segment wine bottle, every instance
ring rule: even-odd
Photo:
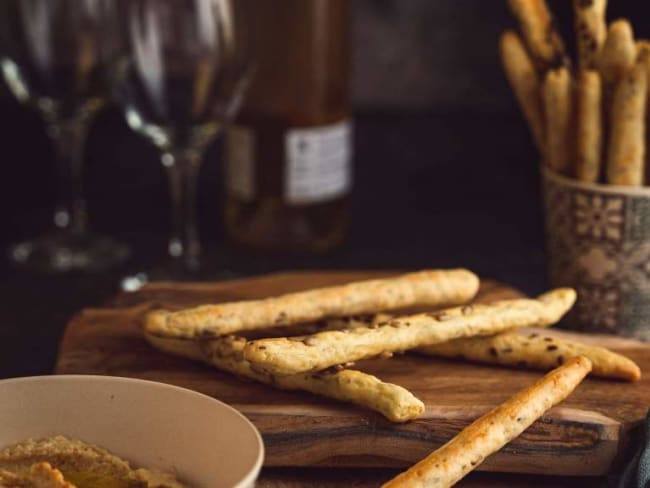
[[[349,12],[348,0],[245,0],[251,24],[254,73],[250,87],[238,117],[227,132],[225,157],[226,177],[225,219],[227,235],[235,243],[260,249],[299,252],[324,252],[340,244],[345,236],[349,220],[349,197],[352,181],[352,128],[348,87],[349,57],[348,46]]]

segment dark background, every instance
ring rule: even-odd
[[[289,269],[341,268],[415,268],[463,265],[485,275],[509,282],[532,294],[546,287],[537,156],[502,73],[497,53],[497,37],[503,29],[516,27],[503,0],[349,0],[353,6],[353,88],[356,119],[355,186],[353,196],[353,223],[347,243],[340,249],[325,256],[289,256],[256,254],[231,248],[224,243],[221,213],[222,185],[218,142],[210,148],[204,161],[200,193],[200,223],[207,256],[208,276],[226,268],[237,276]],[[60,334],[70,315],[84,306],[102,304],[116,289],[119,277],[128,271],[156,262],[164,253],[169,212],[166,182],[155,148],[127,128],[118,112],[110,108],[101,113],[92,129],[87,146],[86,186],[92,229],[124,239],[134,247],[135,258],[127,268],[95,275],[41,276],[13,270],[3,261],[0,266],[0,377],[47,373],[52,367]],[[52,150],[38,115],[21,106],[1,86],[0,93],[1,176],[0,181],[0,248],[48,230],[56,189]],[[647,0],[610,0],[610,18],[631,17],[638,37],[650,37],[650,11]],[[570,0],[549,1],[568,44],[572,45]]]

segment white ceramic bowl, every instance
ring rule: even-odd
[[[260,434],[244,416],[224,403],[190,390],[155,382],[106,376],[64,375],[10,379],[0,381],[0,448],[31,438],[40,438],[57,435],[79,439],[105,448],[137,467],[157,468],[174,472],[183,480],[198,488],[252,488],[262,466],[264,451]]]

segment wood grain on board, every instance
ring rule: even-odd
[[[400,470],[374,469],[367,469],[295,468],[268,468],[263,470],[259,479],[256,484],[256,488],[338,488],[342,487],[351,488],[377,488],[398,474]],[[479,473],[471,473],[454,487],[462,488],[608,488],[607,479],[590,477],[585,478],[546,476],[535,476],[520,474]]]
[[[186,360],[165,355],[151,348],[141,337],[140,328],[142,313],[153,306],[180,308],[205,303],[265,297],[298,290],[390,275],[385,272],[319,272],[315,273],[287,273],[221,283],[197,284],[162,283],[151,285],[137,293],[119,295],[107,308],[83,310],[70,322],[61,346],[56,371],[62,374],[100,374],[134,377],[166,382],[196,390],[229,403],[249,417],[262,432],[266,447],[266,466],[400,467],[409,466],[446,441],[476,418],[541,377],[538,371],[516,370],[437,359],[409,354],[391,359],[363,361],[354,366],[386,381],[399,384],[409,389],[427,405],[423,418],[401,425],[392,424],[373,412],[304,393],[279,391]],[[609,472],[624,454],[629,444],[629,433],[644,417],[650,402],[650,381],[645,378],[634,384],[589,378],[564,402],[531,426],[523,435],[487,460],[479,470],[554,475],[596,476]],[[609,347],[625,354],[637,362],[645,373],[650,368],[650,346],[635,341],[605,336],[580,336],[576,339]],[[484,281],[477,301],[486,301],[521,296],[516,290],[494,282]],[[547,335],[578,336],[563,331],[547,331]]]

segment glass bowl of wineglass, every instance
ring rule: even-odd
[[[95,270],[108,268],[125,260],[128,255],[128,247],[109,238],[87,232],[86,207],[83,192],[83,146],[89,125],[97,111],[103,106],[107,94],[103,80],[101,45],[102,0],[3,0],[0,4],[0,71],[9,89],[18,100],[36,109],[42,117],[57,154],[60,195],[54,214],[54,230],[44,236],[17,244],[11,248],[10,257],[17,264],[44,271]]]
[[[123,111],[130,128],[142,135],[158,148],[162,165],[168,176],[172,208],[172,222],[166,263],[147,273],[138,274],[136,280],[124,280],[124,289],[133,289],[150,279],[181,279],[194,277],[200,268],[200,245],[196,220],[196,195],[197,181],[202,155],[206,147],[232,118],[239,106],[251,73],[247,47],[248,39],[244,15],[237,0],[108,0],[105,43],[110,44],[112,94]]]

